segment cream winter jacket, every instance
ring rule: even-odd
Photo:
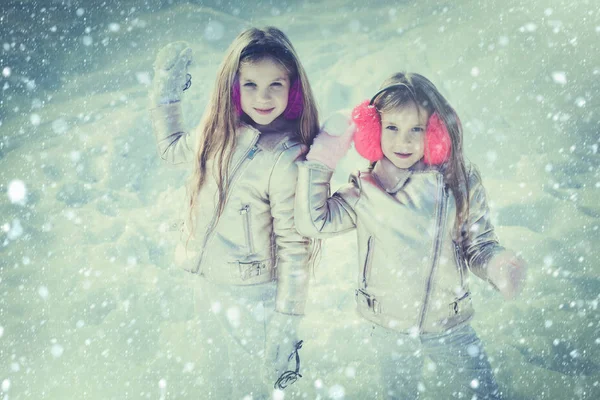
[[[466,241],[461,246],[453,237],[456,205],[454,197],[445,186],[442,173],[435,169],[422,166],[401,176],[389,174],[378,162],[372,171],[361,172],[351,175],[350,182],[329,198],[329,183],[333,172],[319,162],[299,162],[299,178],[296,199],[296,225],[299,232],[310,237],[326,238],[353,229],[357,229],[358,251],[357,311],[365,318],[386,328],[413,334],[441,332],[469,321],[473,315],[468,280],[468,270],[486,280],[486,264],[495,253],[501,250],[490,219],[486,198],[479,174],[474,166],[468,169],[470,208]]]
[[[207,181],[198,194],[195,209],[195,233],[188,242],[188,232],[183,231],[181,240],[187,249],[180,263],[183,268],[203,276],[212,282],[235,285],[253,285],[277,280],[276,310],[288,314],[303,314],[306,300],[309,280],[308,268],[310,241],[296,232],[294,221],[294,203],[297,175],[296,161],[301,160],[307,149],[290,133],[261,133],[251,126],[243,125],[236,132],[237,143],[229,170],[226,205],[220,218],[216,219],[217,185],[211,166],[212,162],[207,163]],[[153,111],[154,129],[161,158],[174,164],[190,161],[193,157],[188,135],[180,129],[176,129],[170,119],[177,125],[180,119],[178,104],[164,106],[158,111]]]

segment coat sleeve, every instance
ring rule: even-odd
[[[179,164],[191,161],[193,156],[191,141],[189,134],[185,132],[181,105],[180,101],[167,104],[162,104],[150,110],[152,125],[156,141],[158,152],[162,160],[164,160],[172,164]]]
[[[327,238],[354,229],[356,225],[356,215],[354,208],[359,199],[360,191],[357,177],[351,176],[349,183],[341,188],[330,197],[330,181],[334,171],[317,161],[303,161],[298,163],[299,169],[295,213],[296,223],[298,231],[304,235],[317,238]]]
[[[490,219],[490,214],[485,191],[481,181],[481,177],[476,167],[472,165],[469,172],[469,212],[466,229],[466,238],[463,247],[470,270],[476,275],[482,279],[489,281],[487,271],[487,265],[490,259],[496,254],[504,249],[500,244]]]
[[[303,315],[308,292],[309,276],[310,240],[300,235],[296,229],[294,221],[294,208],[298,170],[295,162],[304,157],[306,150],[305,146],[298,144],[287,148],[278,155],[273,167],[269,178],[268,193],[273,221],[273,231],[275,240],[277,261],[277,280],[276,311],[288,314]]]

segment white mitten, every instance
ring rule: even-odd
[[[177,102],[181,100],[182,94],[187,81],[187,73],[188,67],[192,61],[192,50],[186,42],[179,41],[170,43],[161,49],[158,54],[154,63],[154,76],[150,92],[150,99],[152,106]]]
[[[317,161],[332,169],[336,167],[338,162],[344,157],[350,147],[355,130],[355,126],[352,120],[349,112],[337,112],[328,118],[323,124],[320,132],[314,140],[309,151],[306,156],[307,161]]]
[[[265,379],[267,383],[271,388],[284,389],[301,377],[299,369],[300,365],[297,362],[298,351],[302,344],[298,339],[298,326],[303,316],[297,315],[290,315],[277,312],[274,312],[267,328],[265,350],[264,371]]]
[[[499,290],[506,300],[511,300],[520,294],[523,288],[526,276],[527,267],[526,262],[512,251],[508,250],[504,250],[492,257],[487,265],[487,275],[490,280]]]

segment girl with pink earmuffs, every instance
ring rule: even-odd
[[[295,216],[297,229],[304,235],[316,238],[325,238],[355,229],[357,234],[358,274],[356,293],[357,312],[366,321],[357,334],[361,342],[367,341],[381,368],[383,394],[386,398],[413,399],[418,397],[424,356],[430,357],[435,364],[439,382],[448,398],[499,399],[501,395],[480,340],[469,323],[474,314],[469,286],[469,272],[490,283],[509,300],[519,293],[524,280],[526,267],[524,261],[513,252],[500,246],[490,219],[486,196],[479,173],[474,165],[467,163],[463,156],[462,127],[455,111],[430,81],[419,74],[397,73],[386,80],[376,94],[353,110],[351,118],[339,114],[326,121],[304,161],[300,162]],[[369,169],[351,175],[349,183],[330,196],[329,183],[337,163],[347,151],[353,139],[358,153],[371,162]]]
[[[239,34],[230,46],[218,71],[214,88],[202,120],[196,132],[197,146],[193,147],[182,121],[181,98],[191,79],[186,70],[191,61],[191,49],[183,42],[172,43],[161,50],[155,63],[155,76],[150,94],[152,122],[161,158],[172,163],[191,162],[193,171],[188,187],[188,213],[176,262],[197,276],[201,305],[211,311],[222,326],[229,360],[229,374],[223,374],[222,388],[230,387],[233,392],[212,394],[216,398],[269,398],[274,388],[283,389],[301,376],[295,363],[301,343],[296,330],[304,311],[308,288],[312,246],[309,239],[298,234],[294,225],[294,203],[297,175],[297,161],[302,159],[319,128],[316,106],[306,74],[289,39],[279,29],[268,27],[264,29],[250,28]]]

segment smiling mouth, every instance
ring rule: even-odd
[[[263,109],[255,108],[254,108],[257,113],[264,115],[271,113],[274,109],[274,108]]]
[[[398,157],[404,159],[408,158],[413,154],[411,153],[403,153],[395,152],[394,154]]]

